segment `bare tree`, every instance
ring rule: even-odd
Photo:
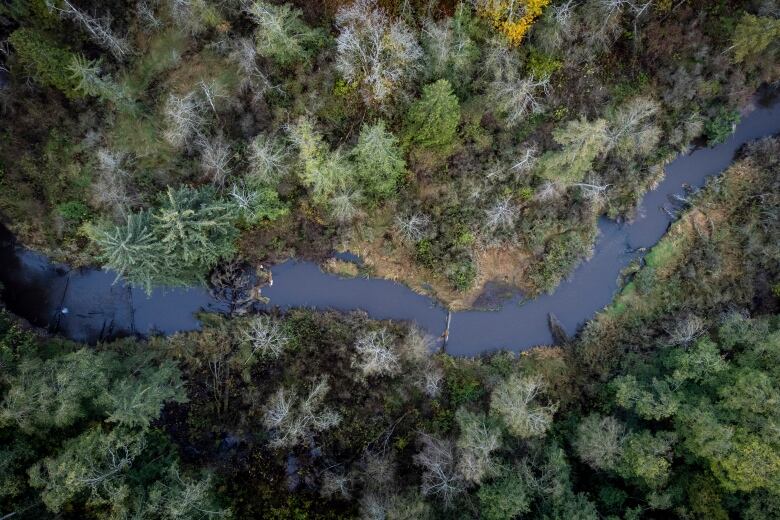
[[[92,186],[93,200],[97,205],[111,209],[116,217],[124,216],[128,208],[137,202],[135,197],[131,195],[128,185],[130,176],[123,166],[127,158],[126,154],[115,152],[105,148],[97,150],[98,168],[98,177]]]
[[[281,176],[287,173],[289,156],[288,151],[279,138],[273,136],[261,134],[255,137],[250,144],[248,150],[248,158],[251,170],[250,175],[255,179],[263,183],[270,184],[275,184]]]
[[[490,410],[503,420],[510,432],[519,437],[524,438],[538,437],[544,435],[552,422],[554,413],[558,410],[557,404],[546,404],[541,401],[543,392],[546,386],[541,376],[521,376],[511,375],[494,389],[491,397]]]
[[[669,337],[667,344],[672,345],[686,346],[689,345],[704,333],[705,324],[704,320],[695,315],[691,314],[676,322],[671,328],[666,330]]]
[[[323,472],[320,476],[321,481],[320,488],[320,495],[327,498],[339,498],[345,500],[351,499],[351,492],[352,480],[349,475],[333,471],[329,469]]]
[[[521,153],[510,169],[519,174],[525,173],[531,171],[538,158],[538,152],[536,146],[530,146]]]
[[[444,379],[444,372],[437,362],[431,361],[423,371],[422,378],[420,385],[422,389],[431,399],[435,399],[440,394],[442,383]]]
[[[560,184],[553,181],[545,181],[537,191],[535,195],[535,200],[546,202],[554,199],[558,197],[562,194],[564,187]]]
[[[429,227],[431,223],[431,218],[427,215],[418,213],[414,213],[406,217],[397,216],[395,220],[396,229],[405,239],[411,242],[417,242],[426,236]]]
[[[354,356],[352,364],[359,369],[362,377],[366,377],[376,375],[392,375],[398,372],[400,368],[398,356],[395,350],[394,339],[390,333],[384,328],[378,330],[369,332],[360,337],[355,345],[356,355]]]
[[[415,325],[410,326],[409,331],[398,349],[400,356],[405,360],[416,363],[429,359],[433,351],[435,344],[435,339]]]
[[[487,96],[495,105],[497,112],[503,115],[507,125],[514,126],[522,122],[530,115],[544,112],[542,97],[548,94],[549,88],[549,78],[522,77],[519,72],[524,70],[515,53],[501,43],[497,42],[490,48],[486,61],[486,67],[492,78],[487,88]]]
[[[541,113],[545,110],[540,98],[547,93],[549,86],[549,78],[537,79],[533,77],[521,78],[512,76],[494,80],[489,87],[489,94],[499,110],[503,113],[509,126],[514,126],[524,121],[528,115]]]
[[[390,20],[382,9],[376,6],[376,0],[356,0],[353,4],[341,8],[336,15],[336,25],[340,33],[336,40],[337,52],[336,69],[350,82],[356,81],[361,84],[365,100],[371,104],[384,104],[398,87],[408,78],[415,69],[422,52],[416,38],[403,22]]]
[[[263,358],[271,358],[278,359],[284,351],[289,342],[289,337],[277,321],[268,316],[261,315],[253,318],[249,323],[245,331],[243,336],[250,349],[250,354],[245,363],[248,363],[253,357],[257,355]]]
[[[167,126],[164,132],[164,136],[168,142],[177,147],[181,147],[185,145],[196,135],[200,134],[200,128],[203,123],[200,102],[194,92],[191,92],[186,95],[181,97],[175,94],[170,94],[165,104],[164,111]]]
[[[606,132],[607,142],[607,151],[613,150],[623,157],[629,157],[646,154],[654,149],[660,138],[660,130],[651,120],[661,107],[651,98],[639,97],[628,102],[619,108],[610,119],[609,125]]]
[[[511,229],[514,227],[517,215],[517,210],[510,197],[505,197],[494,204],[493,206],[486,210],[486,227],[491,231],[495,231],[499,229]]]
[[[496,473],[496,462],[492,460],[491,453],[500,448],[501,444],[500,432],[488,425],[484,417],[469,412],[462,408],[456,412],[456,419],[459,425],[460,433],[457,441],[458,455],[459,453],[457,468],[460,474],[465,480],[474,484],[479,484],[486,478]]]
[[[422,477],[421,491],[423,495],[436,497],[442,501],[445,507],[450,506],[455,498],[465,490],[465,486],[461,476],[456,469],[456,463],[454,453],[454,447],[452,441],[439,439],[421,432],[420,437],[421,451],[414,456],[415,463],[424,469]]]
[[[223,99],[227,99],[224,86],[217,80],[212,80],[208,82],[202,79],[199,83],[204,100],[205,99],[206,103],[212,110],[218,117],[217,105]]]
[[[230,147],[220,135],[212,139],[201,138],[197,141],[200,149],[201,157],[200,163],[203,174],[213,185],[221,189],[224,188],[227,178],[230,173],[230,164],[232,157],[232,153]]]
[[[57,12],[62,16],[70,19],[77,23],[87,32],[94,43],[110,52],[116,59],[121,60],[125,58],[131,51],[129,43],[125,39],[114,34],[111,29],[111,19],[108,14],[99,18],[91,16],[76,7],[68,0],[60,0],[56,2],[52,0],[46,0],[49,9]]]
[[[281,92],[280,87],[274,87],[268,77],[260,68],[258,64],[258,56],[257,49],[253,41],[248,38],[239,38],[234,43],[232,52],[230,52],[229,57],[238,67],[241,73],[241,88],[245,91],[251,91],[258,97],[263,95],[268,89],[275,88]]]
[[[264,419],[265,426],[272,430],[273,438],[270,445],[277,448],[295,446],[307,441],[314,433],[328,430],[338,425],[341,420],[341,415],[331,409],[324,406],[324,400],[329,388],[328,381],[324,378],[313,386],[306,397],[301,400],[294,395],[294,391],[288,390],[283,387],[279,388],[267,404]]]

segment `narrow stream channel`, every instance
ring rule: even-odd
[[[547,317],[552,312],[557,316],[568,334],[574,334],[581,325],[610,302],[617,291],[619,272],[642,254],[636,250],[654,245],[665,233],[672,219],[665,209],[673,208],[673,195],[684,193],[683,186],[701,187],[708,176],[716,175],[728,167],[738,149],[746,142],[780,132],[780,103],[777,98],[764,105],[757,99],[729,139],[721,145],[680,156],[667,166],[665,179],[656,189],[646,195],[633,222],[622,225],[602,217],[599,226],[599,235],[592,258],[578,267],[553,293],[525,302],[517,295],[496,311],[472,310],[452,313],[447,351],[452,355],[469,356],[500,348],[519,350],[552,343]],[[5,286],[3,298],[8,309],[36,325],[78,341],[87,342],[134,334],[171,333],[199,328],[195,313],[203,310],[225,313],[227,306],[212,297],[206,288],[156,288],[151,296],[115,281],[116,274],[96,269],[73,269],[50,263],[45,257],[19,246],[7,229],[0,227],[0,281]],[[290,260],[272,268],[274,285],[263,289],[263,295],[270,298],[270,305],[285,309],[300,307],[344,311],[363,309],[373,318],[413,321],[434,336],[439,336],[445,328],[448,313],[433,300],[397,283],[379,279],[342,278],[322,272],[315,263]]]

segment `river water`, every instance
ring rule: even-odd
[[[780,102],[776,99],[765,105],[757,97],[728,141],[713,148],[701,148],[677,158],[666,167],[666,176],[657,188],[645,196],[633,222],[620,224],[602,217],[599,223],[599,234],[592,258],[582,264],[551,294],[525,301],[518,295],[504,303],[499,310],[472,310],[452,313],[447,352],[453,355],[474,355],[500,348],[518,351],[554,341],[548,326],[548,314],[554,312],[568,334],[574,334],[582,324],[609,303],[617,292],[619,274],[631,261],[641,256],[637,249],[651,247],[664,235],[672,219],[667,210],[674,207],[673,195],[685,193],[683,186],[701,187],[708,176],[716,175],[728,167],[738,149],[746,142],[780,132]],[[206,288],[156,288],[149,296],[116,280],[115,273],[94,269],[73,269],[50,263],[45,257],[19,246],[5,228],[0,227],[0,281],[4,286],[3,300],[10,310],[34,324],[78,341],[89,342],[133,334],[172,333],[200,328],[195,313],[202,311],[225,312],[228,305],[215,299]],[[315,263],[290,260],[272,268],[274,285],[263,289],[263,295],[271,299],[269,305],[285,309],[300,307],[346,311],[361,309],[374,318],[413,321],[434,336],[441,335],[446,326],[448,312],[430,298],[416,293],[401,284],[381,279],[343,278],[322,272]]]

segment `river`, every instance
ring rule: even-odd
[[[554,342],[548,324],[548,314],[554,312],[568,334],[574,335],[581,325],[610,302],[618,289],[619,274],[629,263],[643,254],[639,249],[651,247],[663,236],[673,218],[666,209],[673,208],[674,195],[684,194],[683,186],[701,187],[708,176],[717,175],[729,166],[739,148],[746,142],[780,132],[780,103],[776,98],[764,105],[757,98],[728,140],[712,148],[699,148],[668,163],[664,180],[642,200],[635,219],[629,223],[618,223],[602,217],[599,223],[599,234],[592,257],[578,266],[553,293],[525,301],[519,295],[507,301],[497,310],[471,310],[452,313],[446,351],[453,355],[469,356],[500,348],[518,351]],[[216,300],[205,287],[180,288],[155,288],[149,297],[142,290],[125,286],[113,273],[97,269],[72,269],[51,263],[43,256],[17,245],[9,231],[0,226],[0,280],[5,288],[3,298],[8,309],[35,325],[78,341],[87,342],[135,334],[171,333],[198,329],[200,325],[194,313],[201,311],[226,312],[227,304]],[[433,300],[395,282],[380,279],[344,278],[325,273],[314,263],[291,260],[272,267],[274,285],[263,288],[263,295],[271,299],[269,305],[284,309],[299,307],[345,311],[361,309],[373,318],[412,321],[433,335],[440,337],[447,323],[447,311]]]

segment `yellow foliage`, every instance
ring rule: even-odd
[[[543,8],[549,4],[551,0],[481,0],[478,4],[478,11],[480,15],[491,20],[494,26],[500,30],[506,37],[511,45],[518,45],[537,18],[541,15]]]

